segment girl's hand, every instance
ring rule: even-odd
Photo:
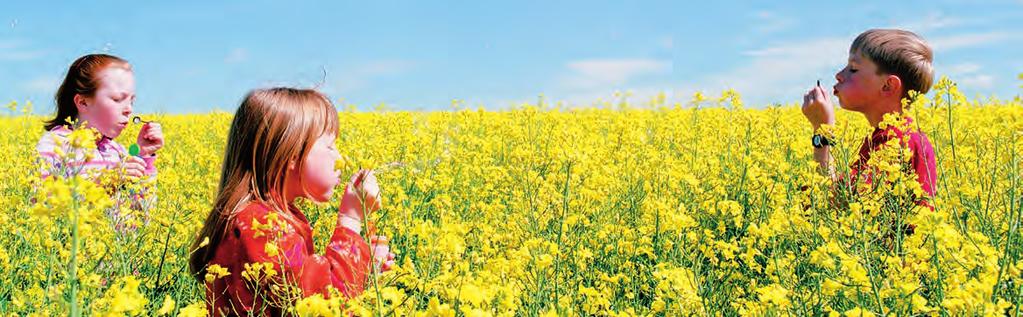
[[[164,143],[164,138],[160,124],[153,122],[148,122],[141,129],[138,136],[137,141],[140,150],[138,155],[145,156],[149,156],[155,153],[163,147]]]
[[[354,174],[347,185],[343,196],[341,200],[340,212],[356,219],[362,220],[364,215],[367,215],[378,210],[382,207],[379,197],[380,191],[376,178],[372,171],[363,169]]]
[[[392,253],[388,244],[388,239],[384,236],[373,236],[371,240],[371,246],[373,249],[374,264],[379,268],[379,272],[384,272],[389,270],[393,267],[396,254]]]
[[[124,167],[126,175],[136,178],[141,178],[145,176],[145,172],[147,165],[144,160],[138,157],[134,156],[127,156],[122,163],[123,168]]]

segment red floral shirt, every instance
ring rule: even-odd
[[[926,135],[921,132],[911,129],[912,120],[908,118],[906,122],[900,127],[892,126],[885,129],[877,128],[865,139],[859,150],[859,157],[851,166],[854,175],[864,174],[865,181],[870,182],[870,173],[864,173],[872,153],[892,139],[898,139],[899,145],[912,151],[912,156],[909,161],[910,168],[916,173],[917,180],[925,194],[930,197],[934,197],[937,178],[935,152]],[[920,204],[930,206],[923,197],[917,197]]]
[[[339,221],[323,256],[314,253],[311,225],[302,212],[293,206],[289,206],[289,212],[275,211],[262,203],[251,203],[238,213],[229,225],[223,241],[219,244],[209,265],[217,265],[227,269],[229,275],[207,280],[207,301],[211,316],[265,315],[280,316],[284,307],[290,306],[296,295],[303,297],[319,294],[329,297],[328,286],[332,286],[349,298],[360,294],[364,288],[372,261],[369,246],[356,230],[345,226]],[[263,270],[261,275],[246,273],[246,264],[272,263],[273,273]],[[297,295],[294,287],[302,291]]]

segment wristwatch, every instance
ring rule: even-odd
[[[820,134],[814,134],[812,137],[812,144],[814,148],[821,148],[825,146],[831,146],[832,144],[829,139]]]

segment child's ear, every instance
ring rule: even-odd
[[[73,99],[74,104],[77,109],[78,113],[84,113],[87,108],[87,98],[83,96],[80,94],[75,94],[74,98]]]
[[[902,85],[901,80],[898,76],[889,74],[885,77],[885,81],[882,88],[882,93],[886,95],[895,95],[902,96]]]

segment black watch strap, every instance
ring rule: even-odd
[[[821,148],[825,146],[831,146],[832,144],[830,140],[824,136],[820,134],[814,134],[811,141],[814,148]]]

